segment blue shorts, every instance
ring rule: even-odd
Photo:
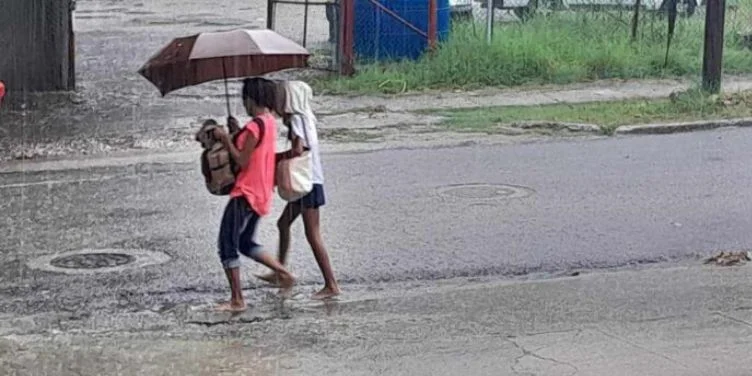
[[[262,250],[260,245],[253,240],[255,232],[260,216],[252,210],[245,198],[241,197],[231,198],[227,205],[221,222],[218,241],[219,256],[223,266],[225,269],[236,268],[240,267],[239,254],[257,260],[259,254]]]
[[[290,203],[294,205],[299,205],[303,208],[317,209],[318,208],[325,205],[326,201],[325,196],[324,189],[322,184],[313,184],[313,189],[305,196],[298,200]]]

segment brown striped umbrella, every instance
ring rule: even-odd
[[[163,96],[173,91],[186,87],[217,80],[224,79],[229,115],[229,93],[227,89],[227,79],[256,76],[287,69],[307,67],[308,58],[310,54],[305,48],[273,31],[265,29],[250,30],[238,29],[232,31],[204,33],[175,39],[154,56],[139,70],[140,74],[155,85]]]

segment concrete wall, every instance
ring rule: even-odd
[[[0,80],[5,82],[10,96],[15,91],[50,91],[71,90],[75,89],[74,52],[72,26],[72,0],[0,0]]]

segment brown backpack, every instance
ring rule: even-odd
[[[230,153],[224,145],[213,138],[213,132],[219,125],[210,124],[203,126],[196,135],[196,140],[201,143],[204,150],[201,155],[201,168],[207,189],[211,194],[218,195],[228,195],[233,188],[238,174],[240,171],[240,166],[235,162]],[[264,139],[265,129],[263,122],[257,118],[253,120],[258,126],[260,134],[259,143]],[[232,142],[236,143],[238,137],[246,128],[244,127],[232,135]]]

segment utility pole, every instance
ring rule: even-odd
[[[709,93],[716,94],[720,92],[721,87],[722,65],[722,61],[724,37],[725,9],[725,0],[707,0],[706,5],[706,15],[704,41],[704,47],[702,77],[702,84],[703,90]]]

